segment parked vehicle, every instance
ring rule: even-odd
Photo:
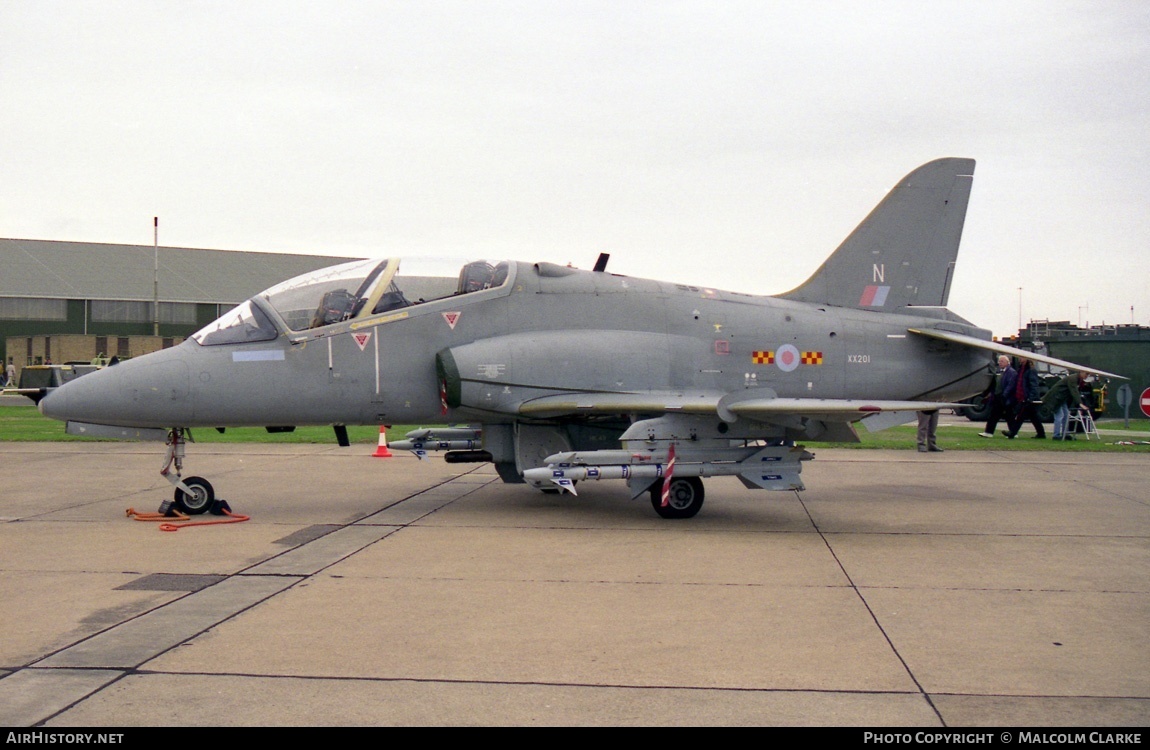
[[[54,388],[87,373],[100,369],[100,366],[86,363],[69,363],[61,365],[29,365],[22,368],[18,387],[22,389],[29,388]]]
[[[3,388],[4,395],[23,395],[38,403],[49,391],[81,376],[97,370],[104,366],[77,362],[58,365],[26,365],[21,369],[18,386]]]

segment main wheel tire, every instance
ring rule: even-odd
[[[652,506],[661,517],[669,519],[682,519],[694,517],[702,507],[704,500],[704,490],[702,480],[697,477],[678,477],[671,480],[668,503],[665,507],[662,503],[663,480],[658,480],[651,486],[650,493]]]
[[[190,477],[182,481],[192,491],[191,495],[176,487],[173,507],[177,510],[189,515],[201,514],[209,510],[214,502],[214,491],[211,484],[205,479],[201,477]]]
[[[991,411],[991,403],[981,395],[970,398],[966,401],[969,405],[960,410],[961,415],[974,422],[987,422]]]

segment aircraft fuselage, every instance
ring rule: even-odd
[[[988,338],[985,333],[941,310],[922,317],[810,304],[541,264],[516,263],[505,286],[437,300],[311,331],[291,332],[265,301],[253,299],[278,325],[274,340],[207,346],[193,341],[86,376],[46,399],[44,413],[82,422],[140,427],[342,424],[413,424],[512,421],[517,405],[545,395],[586,392],[626,394],[653,391],[716,394],[755,389],[782,398],[959,400],[986,386],[986,353],[907,335],[907,327],[947,324],[948,329]],[[460,392],[457,399],[446,399],[436,354],[453,352]]]

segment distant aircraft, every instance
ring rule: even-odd
[[[492,462],[502,480],[548,491],[575,491],[575,481],[624,478],[633,498],[649,491],[654,510],[666,518],[693,517],[704,503],[703,477],[734,474],[749,488],[801,490],[801,462],[813,458],[797,441],[858,441],[854,423],[877,429],[912,420],[916,411],[951,407],[987,386],[992,353],[1019,354],[946,308],[975,166],[972,159],[944,158],[923,165],[905,177],[803,285],[773,298],[608,274],[604,254],[591,272],[548,263],[474,261],[445,268],[423,259],[372,259],[347,263],[291,279],[254,296],[177,347],[127,361],[72,381],[47,394],[38,405],[44,415],[68,422],[69,433],[168,441],[164,474],[175,487],[175,506],[189,512],[204,512],[215,499],[211,484],[201,477],[180,478],[190,427],[334,425],[340,444],[346,444],[346,425],[436,424],[481,426],[432,428],[393,445],[415,451],[446,450],[447,461]],[[1078,371],[1114,375],[1045,356],[1027,353],[1026,357]]]

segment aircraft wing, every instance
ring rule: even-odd
[[[695,394],[651,392],[629,394],[625,393],[588,392],[553,395],[529,400],[519,406],[519,415],[542,418],[587,414],[672,413],[715,414],[722,394],[701,392]]]
[[[1014,347],[953,332],[935,329],[924,329],[908,328],[908,332],[926,337],[963,345],[1013,357],[1019,357],[1064,368],[1073,372],[1083,372],[1125,380],[1129,379],[1123,376],[1052,357],[1031,352]]]
[[[738,416],[765,421],[789,417],[809,417],[831,422],[853,422],[883,412],[929,411],[944,408],[963,408],[966,404],[926,401],[755,397],[752,390],[723,397],[715,394],[645,393],[630,394],[608,393],[584,393],[547,396],[525,402],[519,406],[519,415],[544,418],[583,414],[671,413],[716,414],[729,421]]]
[[[810,417],[829,422],[853,422],[879,413],[917,411],[931,411],[944,408],[964,408],[967,404],[943,402],[923,401],[836,399],[793,398],[745,399],[724,407],[733,414],[758,419],[790,415]]]

